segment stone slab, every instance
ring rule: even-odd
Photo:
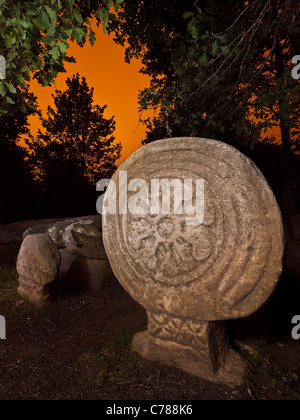
[[[72,254],[88,258],[101,259],[107,259],[107,257],[103,242],[102,235],[99,224],[95,220],[91,220],[87,219],[72,224],[66,228],[63,234],[63,238],[66,247],[69,253]]]
[[[97,292],[102,288],[110,284],[115,278],[110,266],[108,260],[103,260],[91,259],[83,257],[77,257],[69,269],[66,276],[68,283],[74,285],[74,288],[78,288],[78,285],[82,291],[87,292]]]

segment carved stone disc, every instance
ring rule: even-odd
[[[149,193],[141,205],[149,207],[149,214],[103,214],[103,238],[106,251],[114,273],[125,289],[151,313],[167,313],[184,318],[206,321],[240,318],[255,312],[270,296],[281,274],[283,250],[283,230],[280,211],[273,194],[265,179],[254,163],[235,149],[219,141],[197,138],[177,138],[157,141],[139,149],[123,163],[113,177],[116,190],[110,185],[105,196],[105,206],[113,198],[118,198],[120,172],[127,172],[128,184],[136,178],[146,181]],[[179,192],[171,188],[170,214],[151,214],[150,209],[152,191],[150,182],[154,180],[180,180],[183,187],[185,180],[192,180],[192,198],[189,203],[192,207],[196,205],[196,180],[204,180],[204,220],[197,226],[186,224],[191,216],[186,209],[187,201],[172,197],[172,191]],[[178,215],[177,208],[182,203],[183,213]],[[137,191],[132,191],[127,194],[129,200]],[[162,190],[159,198],[164,199]]]

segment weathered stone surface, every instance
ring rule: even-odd
[[[13,223],[5,225],[1,225],[0,228],[0,244],[2,244],[21,243],[23,234],[28,228],[32,226],[32,224],[37,222],[29,221],[25,222]]]
[[[41,307],[49,300],[51,299],[51,293],[53,290],[53,284],[57,279],[60,262],[60,254],[54,242],[45,234],[37,234],[28,236],[24,239],[19,254],[17,262],[17,269],[19,276],[20,285],[18,289],[19,294],[37,306]]]
[[[50,283],[46,285],[42,286],[36,283],[30,279],[25,277],[26,276],[19,275],[19,281],[20,285],[18,288],[18,293],[22,298],[27,300],[37,307],[42,308],[49,303],[51,303],[55,298],[57,290],[57,278]]]
[[[59,248],[65,248],[66,246],[63,236],[65,232],[66,228],[73,224],[78,223],[84,222],[88,221],[88,222],[92,221],[95,226],[96,226],[101,233],[102,229],[102,220],[101,216],[97,215],[98,216],[86,216],[77,218],[67,219],[51,225],[45,233],[54,241]]]
[[[4,225],[0,225],[0,265],[16,265],[17,258],[22,242],[22,236],[24,231],[29,228],[32,224],[37,222],[29,221],[21,222]]]
[[[24,239],[23,235],[28,229],[32,229],[37,226],[44,225],[51,225],[62,219],[44,219],[42,220],[33,220],[14,223],[9,224],[0,226],[0,244],[21,243]],[[39,233],[46,233],[44,232],[36,232]]]
[[[143,357],[151,360],[156,359],[171,365],[175,364],[177,366],[191,374],[198,376],[208,381],[225,383],[230,386],[236,387],[242,385],[245,371],[248,366],[241,356],[230,347],[226,331],[226,326],[224,322],[214,322],[187,320],[180,318],[175,318],[165,314],[153,314],[148,312],[148,331],[139,333],[134,337],[133,344],[133,349]]]
[[[173,204],[171,214],[148,215],[136,214],[115,215],[107,213],[103,216],[103,236],[105,248],[114,273],[126,290],[146,308],[150,320],[155,316],[158,321],[156,327],[149,320],[149,330],[134,340],[134,347],[144,356],[176,361],[183,369],[213,381],[220,380],[232,385],[231,371],[236,383],[240,383],[245,364],[239,356],[230,349],[219,353],[214,362],[215,341],[209,332],[214,325],[210,322],[246,317],[261,307],[273,292],[282,270],[283,245],[283,230],[280,211],[273,194],[261,172],[249,159],[235,149],[221,142],[205,139],[184,138],[158,141],[141,148],[122,164],[113,179],[119,192],[119,172],[127,172],[128,184],[134,179],[146,180],[151,195],[151,179],[181,180],[192,179],[195,185],[197,179],[204,179],[204,222],[197,226],[187,225],[186,220],[190,215],[186,213],[176,214]],[[115,192],[111,184],[106,192],[105,205],[114,197]],[[203,342],[198,351],[194,341],[198,339]],[[168,328],[161,319],[165,316],[169,320]],[[135,196],[136,192],[128,192],[128,200]],[[187,339],[186,332],[192,331]]]
[[[78,257],[77,255],[73,255],[68,252],[66,248],[60,248],[59,250],[61,258],[60,268],[59,273],[59,278],[62,278],[66,277],[68,272],[70,268],[74,262]]]
[[[48,219],[46,220],[42,220],[26,221],[9,224],[0,226],[0,265],[15,265],[17,260],[18,255],[24,236],[27,236],[26,231],[28,234],[37,233],[45,233],[45,225],[49,226],[56,222],[59,219]],[[40,228],[41,225],[44,228]]]
[[[53,226],[53,223],[61,223],[61,221],[59,222],[57,221],[61,219],[58,219],[54,221],[46,221],[38,223],[37,224],[30,227],[23,233],[23,241],[27,236],[31,235],[40,234],[45,234],[49,228]]]
[[[115,278],[109,263],[108,259],[94,259],[82,257],[77,257],[70,267],[68,271],[66,276],[67,280],[75,289],[79,287],[82,291],[87,292],[89,291],[93,292],[97,292],[102,288],[110,284]]]
[[[78,255],[89,258],[102,259],[107,259],[107,258],[103,243],[102,236],[99,225],[93,220],[84,220],[72,224],[66,228],[63,234],[63,239],[68,250],[70,254]]]

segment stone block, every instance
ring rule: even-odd
[[[68,283],[74,290],[79,289],[83,292],[97,292],[102,288],[110,284],[115,278],[110,266],[109,261],[104,259],[94,259],[83,257],[77,257],[70,267],[67,273],[66,278]]]
[[[104,247],[102,236],[99,225],[93,220],[87,220],[83,221],[80,221],[72,224],[66,228],[63,234],[63,239],[65,243],[67,249],[70,254],[72,254],[88,258],[101,259],[107,259],[106,253]]]
[[[30,302],[39,307],[43,306],[52,299],[54,292],[54,287],[57,281],[60,263],[60,254],[54,242],[45,234],[38,234],[28,236],[24,239],[18,256],[17,265],[17,271],[19,275],[19,281],[20,285],[17,292],[24,298],[28,299]]]

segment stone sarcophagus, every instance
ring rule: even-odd
[[[178,138],[158,141],[141,148],[122,164],[109,185],[103,200],[103,238],[106,251],[115,276],[134,299],[144,306],[148,314],[148,330],[135,336],[132,347],[143,357],[173,363],[186,371],[210,381],[221,382],[234,386],[242,383],[246,364],[240,355],[230,347],[226,331],[226,320],[246,317],[260,308],[273,292],[282,270],[283,245],[283,230],[280,211],[273,194],[261,172],[249,159],[235,149],[219,141],[197,138]]]

